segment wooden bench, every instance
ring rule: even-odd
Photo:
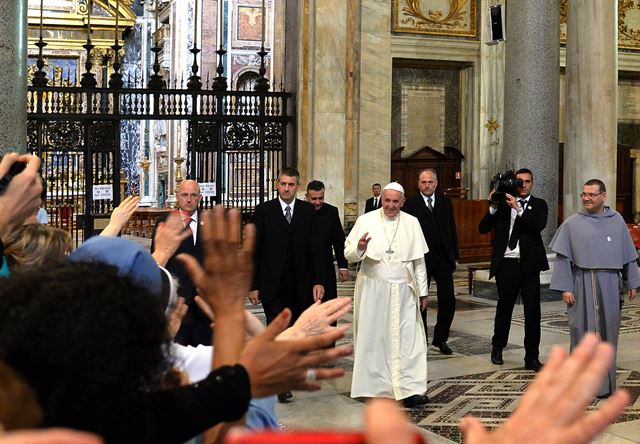
[[[468,275],[468,292],[470,296],[472,294],[474,273],[479,270],[489,270],[491,265],[487,264],[469,264],[467,265]]]

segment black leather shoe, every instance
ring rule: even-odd
[[[289,391],[287,392],[281,393],[277,395],[278,401],[281,403],[288,403],[293,397],[292,393]]]
[[[433,342],[432,345],[439,349],[441,353],[445,355],[449,355],[453,354],[453,352],[447,344],[447,343],[443,341],[441,342]]]
[[[402,400],[403,406],[407,408],[410,408],[425,404],[429,402],[428,396],[424,395],[413,395],[409,397]]]
[[[491,357],[491,362],[496,365],[503,365],[504,363],[502,355],[502,349],[500,348],[494,347],[492,348]]]
[[[535,358],[531,359],[525,359],[525,369],[530,370],[535,372],[539,372],[542,369],[543,365],[539,360],[538,358]]]

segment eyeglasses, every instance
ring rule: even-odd
[[[194,193],[188,194],[190,193],[182,193],[178,194],[178,196],[183,199],[186,199],[190,197],[190,198],[195,200],[196,199],[200,196],[200,194]]]
[[[583,199],[587,198],[592,199],[604,193],[605,192],[595,193],[587,193],[583,192],[579,194],[579,196],[582,200]]]

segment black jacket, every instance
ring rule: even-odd
[[[325,280],[323,262],[323,238],[319,225],[319,220],[314,207],[309,203],[296,198],[291,224],[287,223],[278,198],[259,204],[255,210],[253,221],[256,227],[256,236],[254,269],[253,290],[259,290],[261,301],[270,301],[277,297],[277,291],[286,260],[290,259],[295,277],[296,295],[305,305],[313,303],[312,286],[318,284],[322,285]],[[289,250],[288,242],[291,242],[292,257],[288,258],[284,252]]]
[[[433,213],[428,209],[420,192],[406,201],[401,210],[417,218],[419,222],[429,248],[429,254],[435,254],[446,259],[452,271],[456,268],[456,262],[459,258],[458,242],[456,229],[451,200],[447,195],[436,194],[433,209]]]
[[[372,211],[381,207],[382,205],[381,201],[382,195],[378,196],[378,206],[374,208],[374,197],[372,197],[366,200],[365,205],[365,213]]]
[[[335,251],[336,260],[339,268],[348,268],[348,263],[344,255],[345,234],[340,220],[338,208],[329,204],[324,203],[320,210],[317,211],[320,227],[324,240],[323,250],[324,250],[325,293],[324,300],[332,299],[337,297],[336,278],[333,256]]]
[[[531,196],[520,220],[519,238],[520,260],[522,268],[525,273],[531,274],[549,269],[545,248],[542,240],[541,233],[547,225],[548,209],[546,202],[542,199]],[[505,203],[500,203],[496,212],[492,216],[488,210],[479,224],[479,230],[482,235],[495,230],[490,272],[490,277],[494,276],[503,258],[508,244],[511,215],[511,208]]]

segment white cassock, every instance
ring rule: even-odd
[[[362,263],[356,280],[354,299],[354,365],[351,390],[351,397],[388,397],[398,400],[425,393],[427,385],[427,355],[425,330],[420,316],[419,297],[428,295],[428,285],[424,256],[428,248],[418,221],[414,216],[401,212],[393,219],[386,217],[382,208],[362,215],[358,218],[345,243],[345,256],[349,261]],[[371,239],[365,252],[358,252],[358,240],[367,232]]]

